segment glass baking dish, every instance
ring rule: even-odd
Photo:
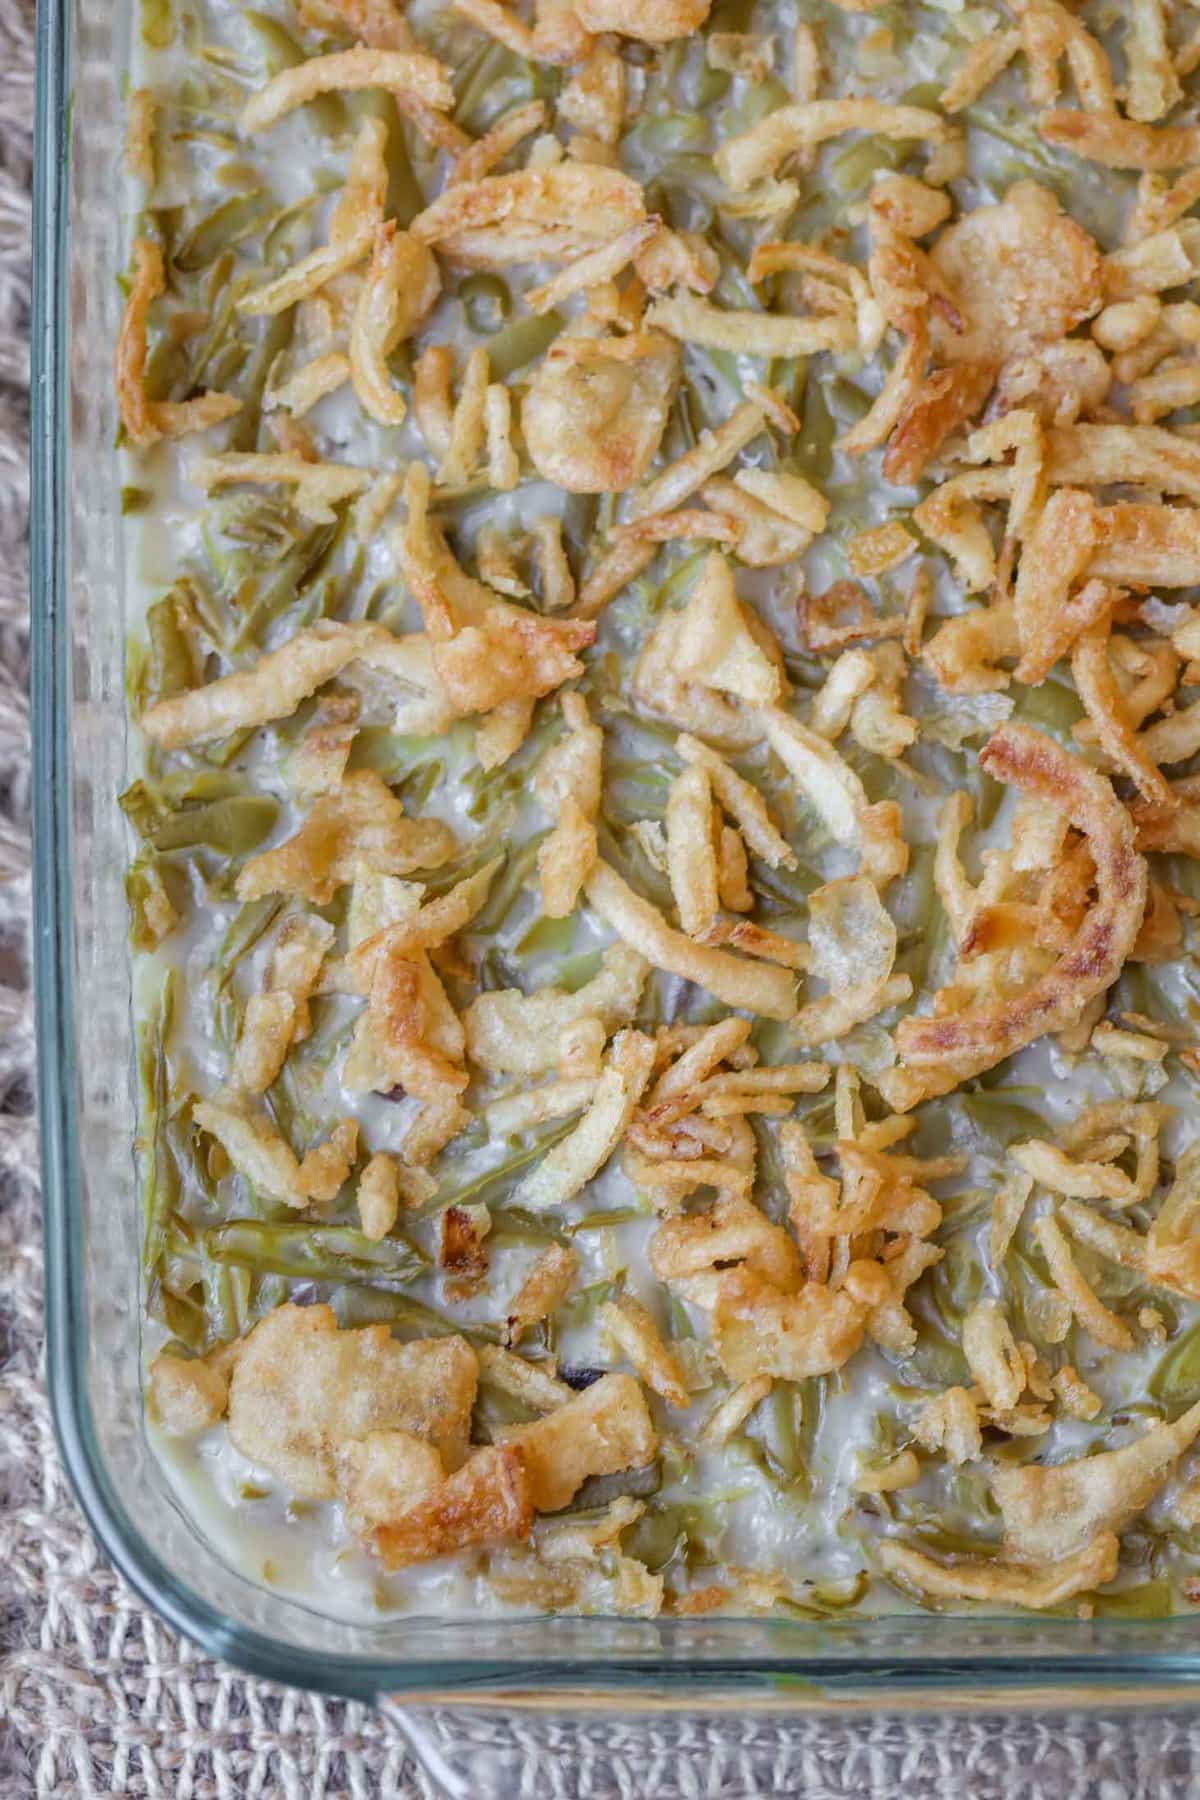
[[[478,1728],[457,1740],[460,1758],[494,1753],[505,1732],[528,1753],[538,1717],[591,1709],[631,1714],[692,1708],[706,1717],[808,1708],[1155,1702],[1189,1697],[1200,1681],[1200,1621],[1079,1620],[923,1615],[824,1624],[763,1618],[451,1620],[410,1616],[352,1625],[261,1587],[226,1565],[180,1510],[144,1433],[140,1387],[138,1205],[134,1166],[133,1045],[123,879],[127,843],[117,802],[126,759],[122,665],[126,599],[111,367],[124,250],[119,207],[124,71],[131,34],[130,8],[100,0],[48,0],[39,8],[34,333],[33,580],[37,1006],[46,1231],[49,1378],[62,1453],[81,1502],[108,1556],[162,1616],[212,1654],[283,1683],[405,1707],[410,1728],[422,1708],[472,1705]],[[431,1736],[426,1744],[448,1783],[455,1773]]]

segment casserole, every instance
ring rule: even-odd
[[[142,1415],[132,991],[124,925],[125,839],[117,802],[127,763],[122,662],[129,586],[123,558],[110,354],[119,316],[119,239],[112,177],[122,142],[121,71],[128,66],[132,16],[124,10],[54,0],[39,13],[35,243],[33,543],[37,1009],[47,1242],[49,1375],[60,1446],[82,1504],[106,1551],[149,1603],[208,1652],[268,1678],[372,1702],[460,1705],[491,1697],[501,1706],[463,1754],[488,1752],[527,1706],[533,1719],[586,1706],[762,1708],[977,1704],[986,1700],[1150,1701],[1189,1694],[1199,1671],[1195,1626],[1185,1618],[1080,1620],[902,1616],[841,1623],[753,1619],[579,1619],[451,1620],[393,1617],[374,1625],[334,1620],[237,1574],[181,1511],[148,1440]]]

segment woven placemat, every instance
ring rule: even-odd
[[[33,0],[0,0],[0,1796],[153,1796],[322,1800],[430,1794],[392,1723],[363,1706],[330,1702],[249,1679],[196,1653],[151,1615],[107,1565],[71,1499],[54,1447],[41,1370],[42,1306],[28,958],[29,850],[28,655],[26,562],[30,283],[29,262],[33,92]],[[806,1800],[1108,1800],[1176,1800],[1200,1795],[1200,1725],[1171,1716],[806,1721],[780,1729],[750,1719],[717,1727],[700,1720],[659,1728],[643,1768],[617,1727],[558,1732],[551,1752],[530,1743],[531,1765],[518,1785],[508,1776],[471,1800],[530,1798],[728,1800],[804,1794]]]

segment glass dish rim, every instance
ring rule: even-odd
[[[1200,1684],[1200,1619],[1099,1621],[1115,1648],[1086,1651],[1087,1628],[1072,1620],[1036,1620],[1040,1639],[1062,1640],[1063,1654],[1031,1654],[1020,1646],[1023,1619],[971,1617],[975,1638],[997,1637],[997,1649],[955,1655],[935,1650],[940,1615],[926,1617],[931,1649],[917,1659],[888,1650],[895,1629],[922,1631],[920,1615],[856,1621],[878,1641],[878,1654],[845,1659],[829,1653],[838,1629],[758,1621],[770,1636],[822,1635],[826,1646],[808,1654],[680,1655],[695,1627],[721,1635],[721,1621],[638,1621],[658,1643],[648,1654],[561,1656],[543,1641],[537,1654],[471,1658],[405,1660],[309,1650],[229,1620],[161,1560],[141,1533],[113,1484],[94,1431],[85,1378],[85,1339],[71,1321],[84,1317],[85,1261],[76,1079],[69,664],[70,568],[68,553],[71,147],[74,0],[47,0],[37,8],[33,266],[30,562],[34,861],[33,948],[46,1278],[47,1377],[58,1446],[76,1498],[105,1553],[148,1605],[206,1653],[262,1677],[332,1696],[369,1701],[405,1693],[482,1695],[507,1689],[542,1692],[549,1707],[571,1694],[671,1692],[771,1694],[772,1704],[856,1694],[903,1695],[909,1704],[979,1689],[1089,1692],[1110,1700],[1117,1687],[1168,1687],[1186,1694]],[[507,1637],[550,1636],[573,1620],[505,1620]],[[1148,1650],[1136,1641],[1146,1631],[1180,1640],[1179,1649]],[[437,1627],[453,1639],[454,1620]]]

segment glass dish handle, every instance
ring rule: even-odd
[[[428,1704],[408,1698],[382,1701],[382,1708],[402,1734],[419,1764],[427,1800],[636,1800],[651,1794],[660,1800],[803,1791],[805,1769],[812,1773],[804,1723],[773,1713],[661,1709],[632,1695],[589,1698],[577,1707],[566,1697],[525,1697],[488,1704]]]
[[[424,1800],[709,1800],[789,1794],[941,1794],[949,1743],[965,1767],[988,1747],[989,1794],[1031,1793],[1030,1770],[1039,1769],[1038,1793],[1101,1792],[1115,1741],[1145,1722],[1189,1721],[1195,1717],[1195,1689],[1133,1684],[1119,1693],[1087,1684],[1031,1687],[1018,1683],[948,1690],[832,1693],[824,1686],[803,1681],[787,1692],[749,1685],[739,1694],[679,1696],[636,1687],[622,1693],[587,1691],[384,1696],[380,1703],[419,1762]]]

